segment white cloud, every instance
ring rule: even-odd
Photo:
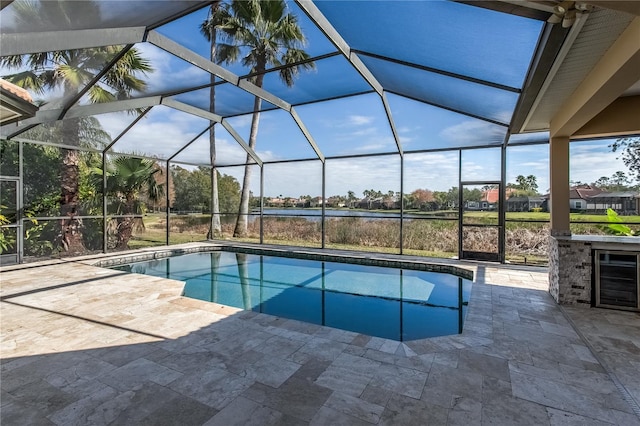
[[[374,118],[370,116],[355,115],[351,115],[347,117],[347,122],[346,124],[350,126],[361,126],[369,124],[373,122]]]
[[[225,120],[237,131],[241,129],[249,129],[251,124],[253,115],[248,113],[247,115],[237,116]],[[261,114],[261,121],[263,121],[263,117]]]
[[[141,78],[146,81],[148,86],[146,92],[153,93],[166,90],[170,88],[174,89],[196,84],[199,82],[203,83],[208,82],[208,73],[197,67],[193,66],[182,60],[148,43],[139,43],[135,46],[140,52],[142,56],[150,62],[154,71]]]
[[[496,125],[479,120],[469,120],[446,128],[441,131],[439,135],[445,141],[457,146],[462,145],[469,146],[475,144],[486,144],[494,139],[503,137],[503,135]]]
[[[594,146],[576,146],[572,145],[570,160],[570,179],[574,181],[579,181],[589,183],[594,181],[603,176],[609,177],[617,171],[629,172],[627,168],[619,157],[619,153],[613,153],[608,150],[604,150],[602,144],[600,147]]]

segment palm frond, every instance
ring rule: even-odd
[[[39,76],[32,71],[26,71],[10,75],[4,77],[6,80],[23,88],[34,92],[42,95],[45,91],[46,86]]]

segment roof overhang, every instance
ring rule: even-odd
[[[635,17],[631,23],[617,39],[581,82],[576,89],[564,102],[550,122],[550,133],[552,137],[571,137],[594,120],[602,125],[603,123],[601,114],[608,115],[606,110],[610,107],[627,117],[623,120],[626,126],[634,126],[636,131],[630,133],[637,133],[640,128],[637,118],[637,101],[635,96],[628,100],[617,101],[627,90],[635,85],[640,78],[640,17]],[[607,131],[616,133],[613,123],[609,122]],[[592,137],[605,135],[594,134],[585,136]],[[626,109],[626,105],[631,105],[630,109]]]
[[[38,109],[36,105],[32,104],[30,95],[25,90],[6,81],[0,79],[0,124],[4,125],[16,122],[23,119],[34,117]]]

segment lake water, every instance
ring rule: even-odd
[[[377,210],[367,211],[343,209],[325,209],[325,217],[361,217],[383,219],[399,219],[401,216],[399,212],[392,212]],[[320,220],[322,213],[322,209],[270,208],[264,208],[264,216],[279,216],[283,217],[294,216],[298,216],[305,217],[309,220]],[[435,219],[447,219],[444,217],[410,214],[404,213],[404,219]],[[259,216],[259,210],[255,210],[251,212],[253,217]]]

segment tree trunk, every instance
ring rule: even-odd
[[[218,184],[216,164],[216,152],[215,129],[215,125],[210,128],[209,135],[210,156],[211,170],[211,202],[210,206],[211,218],[210,227],[207,236],[208,240],[221,236],[222,232],[220,215],[219,200]],[[210,91],[210,101],[209,108],[210,112],[215,113],[215,84],[216,79],[215,75],[211,74],[210,79],[211,84]],[[211,41],[210,58],[211,62],[215,62],[216,46],[216,30],[214,26],[210,33]],[[219,2],[217,1],[211,5],[211,16],[214,16],[219,6]]]
[[[125,250],[129,248],[128,243],[132,237],[135,218],[133,217],[126,217],[118,219],[117,236],[116,250]],[[124,215],[133,215],[135,211],[135,197],[131,194],[127,194]]]
[[[80,158],[77,150],[69,149],[64,149],[63,154],[61,173],[61,216],[66,217],[61,222],[61,227],[62,245],[64,250],[69,253],[81,253],[85,251],[82,232],[82,220],[76,217],[80,215],[79,208],[79,164]],[[67,145],[76,146],[79,144],[79,126],[76,119],[62,121],[63,142]]]
[[[242,237],[247,234],[248,224],[250,184],[251,176],[251,166],[250,161],[252,160],[251,156],[247,154],[243,183],[240,202],[239,212],[234,232],[234,237]],[[254,100],[254,109],[251,126],[249,141],[249,147],[255,150],[260,117],[260,111],[262,99],[256,96]],[[259,74],[256,78],[255,85],[262,88],[264,74]],[[263,72],[265,65],[262,63],[256,66],[257,72]]]
[[[125,250],[129,248],[128,245],[133,233],[133,228],[134,218],[128,217],[118,219],[117,235],[116,250]]]

